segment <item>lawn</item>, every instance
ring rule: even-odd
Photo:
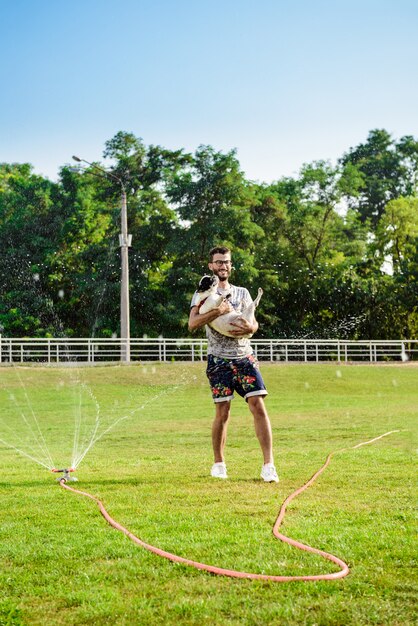
[[[82,368],[0,367],[0,493],[0,624],[97,625],[192,625],[207,626],[252,625],[408,625],[417,624],[415,551],[413,517],[418,395],[418,368],[410,364],[373,366],[262,364],[262,370],[270,393],[266,401],[272,423],[279,484],[263,484],[259,479],[261,458],[248,408],[240,398],[233,401],[227,448],[228,481],[215,481],[208,474],[212,462],[210,432],[213,411],[202,364],[181,363],[155,364]],[[51,464],[65,466],[80,458],[77,487],[100,497],[112,517],[146,542],[184,557],[226,568],[259,573],[292,575],[319,574],[338,570],[334,564],[276,541],[270,532],[283,499],[313,476],[330,451],[342,449],[314,485],[290,504],[281,532],[298,540],[337,555],[349,564],[350,576],[335,581],[276,583],[223,578],[170,562],[140,548],[105,522],[95,503],[61,488],[48,468]],[[354,451],[352,446],[392,430],[400,431]]]

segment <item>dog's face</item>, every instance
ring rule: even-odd
[[[198,293],[202,293],[216,288],[218,284],[219,280],[217,276],[213,275],[204,275],[201,279],[198,286],[197,291]]]

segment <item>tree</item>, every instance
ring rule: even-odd
[[[380,248],[382,257],[389,256],[392,262],[393,272],[396,274],[404,273],[408,265],[416,253],[418,241],[418,197],[400,197],[388,202],[382,215],[377,232],[377,243]]]
[[[154,188],[156,184],[161,183],[169,175],[190,162],[191,157],[182,150],[171,151],[159,146],[145,146],[142,139],[129,132],[120,131],[110,140],[105,143],[104,158],[110,158],[115,162],[112,172],[121,179],[134,196],[140,191]]]
[[[409,196],[414,194],[417,188],[418,168],[418,142],[411,136],[402,137],[398,142],[394,141],[386,130],[371,130],[365,143],[349,150],[341,159],[341,163],[346,166],[350,164],[357,169],[361,180],[355,195],[348,193],[349,204],[358,211],[363,222],[369,222],[374,231],[384,211],[387,202],[403,195]]]
[[[44,259],[56,249],[58,234],[62,219],[54,201],[57,185],[33,173],[31,164],[0,164],[0,248],[2,252],[0,256],[0,325],[9,333],[24,335],[43,335],[54,331],[55,321],[51,294],[48,283],[48,270]]]
[[[254,262],[254,253],[258,242],[264,235],[263,230],[251,220],[251,212],[252,190],[245,180],[234,150],[227,153],[218,152],[209,146],[200,146],[193,157],[192,163],[173,175],[167,189],[167,195],[170,202],[176,209],[179,221],[172,247],[173,261],[172,266],[167,276],[167,287],[171,293],[167,314],[171,320],[172,332],[183,333],[187,324],[188,312],[188,303],[200,277],[207,271],[208,253],[213,246],[222,244],[232,247],[236,281],[243,281],[250,286],[257,275]]]
[[[174,246],[173,242],[178,224],[177,215],[167,202],[165,190],[167,186],[180,170],[190,163],[193,158],[182,150],[171,151],[159,146],[145,146],[141,139],[136,137],[131,133],[121,132],[105,144],[104,157],[113,159],[115,163],[112,170],[124,183],[128,191],[128,221],[133,243],[130,253],[131,319],[131,332],[138,334],[162,334],[166,325],[171,327],[173,319],[167,311],[166,303],[170,301],[170,281],[166,282],[167,274],[171,269]]]
[[[338,299],[346,271],[358,256],[364,253],[367,233],[350,210],[345,215],[341,210],[341,202],[348,188],[354,191],[356,179],[351,168],[333,167],[328,162],[320,161],[303,166],[298,178],[285,178],[270,186],[260,188],[253,210],[253,219],[261,225],[268,236],[262,242],[257,255],[260,274],[267,286],[265,302],[259,314],[263,332],[277,336],[310,336],[313,331],[318,334],[320,328],[335,326],[340,322],[341,307],[335,307],[326,295],[333,294]],[[333,289],[337,279],[341,283],[338,292]]]

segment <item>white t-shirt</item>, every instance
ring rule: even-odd
[[[253,352],[249,338],[229,337],[221,334],[208,325],[205,325],[206,334],[208,342],[208,353],[219,357],[231,359],[240,358],[247,356]],[[247,289],[229,284],[229,288],[225,289],[218,288],[217,293],[223,295],[231,294],[228,301],[237,312],[239,313],[252,303],[252,299]],[[196,302],[198,295],[196,291],[192,298],[191,307],[196,306]]]

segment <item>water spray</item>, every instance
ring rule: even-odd
[[[66,482],[77,482],[78,479],[74,476],[70,476],[70,473],[74,472],[75,468],[70,467],[72,468],[66,468],[62,469],[52,468],[51,471],[53,473],[63,473],[63,477],[58,477],[56,480],[61,483],[61,481]]]

